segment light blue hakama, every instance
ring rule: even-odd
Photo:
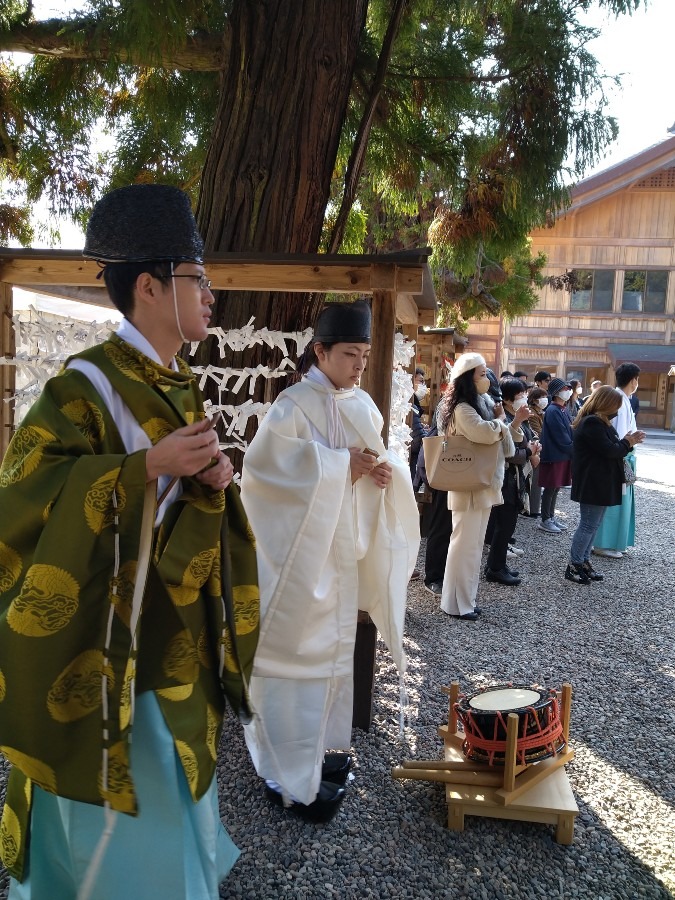
[[[186,778],[154,693],[148,692],[137,696],[131,750],[131,769],[137,791],[139,815],[135,817],[113,812],[114,826],[90,895],[90,900],[128,900],[134,898],[165,900],[218,900],[220,885],[240,855],[220,821],[215,776],[206,794],[196,803],[192,800]],[[21,884],[11,879],[9,900],[76,900],[106,826],[105,810],[101,807],[61,798],[35,787],[31,819],[28,876]]]
[[[626,484],[621,505],[607,507],[604,517],[594,539],[594,548],[616,550],[622,552],[634,545],[635,535],[635,507],[634,484]],[[634,470],[636,470],[636,460],[634,452],[624,457]]]

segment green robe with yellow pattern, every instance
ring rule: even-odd
[[[111,415],[92,383],[77,369],[68,369],[51,379],[13,437],[0,469],[0,750],[12,764],[0,831],[2,860],[12,875],[21,878],[26,847],[32,784],[64,797],[137,814],[133,775],[129,767],[129,743],[133,725],[133,695],[155,690],[195,801],[204,794],[214,775],[226,698],[240,715],[248,712],[246,685],[257,641],[259,600],[253,538],[234,484],[224,491],[211,489],[193,478],[182,478],[182,496],[170,505],[160,527],[155,529],[156,481],[146,485],[145,449],[128,454]],[[204,418],[201,394],[187,365],[178,358],[179,372],[160,366],[113,334],[108,341],[77,355],[100,368],[153,443],[177,428]],[[143,586],[135,577],[144,539],[151,555]]]

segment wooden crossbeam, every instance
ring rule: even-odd
[[[400,294],[421,294],[423,287],[424,267],[399,267],[395,265],[325,265],[212,262],[206,263],[213,290],[247,290],[293,292],[372,293],[376,290],[388,289]],[[0,264],[0,281],[20,286],[58,285],[71,286],[100,287],[102,282],[96,279],[101,270],[95,262],[81,259],[11,258]]]

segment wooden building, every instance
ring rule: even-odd
[[[579,183],[573,190],[571,207],[560,214],[553,227],[531,232],[533,256],[542,250],[548,260],[544,275],[560,275],[575,269],[578,291],[544,289],[537,307],[530,314],[502,324],[498,369],[533,373],[540,368],[566,378],[578,378],[587,391],[595,378],[614,385],[614,367],[623,362],[636,362],[642,369],[638,393],[641,425],[669,428],[672,420],[674,377],[668,374],[675,361],[675,336],[672,329],[675,316],[675,136]],[[469,329],[470,347],[482,351],[476,338],[491,323],[479,323]],[[494,333],[497,320],[491,320]]]

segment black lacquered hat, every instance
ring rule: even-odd
[[[314,336],[314,341],[335,343],[340,342],[371,343],[371,310],[369,305],[364,299],[351,303],[331,303],[322,310],[317,321]]]
[[[188,195],[176,187],[158,184],[135,184],[114,190],[103,196],[94,207],[87,228],[83,256],[107,263],[165,260],[202,263],[204,248],[194,217]]]

